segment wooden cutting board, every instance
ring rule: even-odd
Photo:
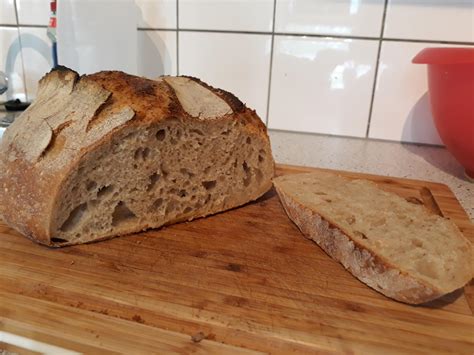
[[[361,283],[330,258],[314,243],[304,238],[286,216],[273,190],[254,203],[207,218],[144,233],[122,237],[100,243],[55,249],[40,246],[21,236],[4,225],[0,225],[0,348],[29,354],[37,346],[53,346],[85,353],[125,352],[132,353],[262,353],[317,352],[376,353],[450,352],[472,354],[474,350],[474,284],[425,306],[410,306],[390,300]],[[340,172],[351,178],[363,177],[378,182],[381,187],[406,197],[417,197],[431,210],[454,220],[469,239],[474,243],[474,228],[461,206],[447,186],[428,182]],[[278,166],[278,175],[318,169]],[[34,346],[18,343],[19,336],[35,340]]]

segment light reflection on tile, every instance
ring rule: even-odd
[[[291,36],[276,36],[275,40],[269,115],[269,127],[276,129],[344,135],[364,137],[367,126],[378,41],[330,39],[308,37],[304,38]]]
[[[380,35],[382,18],[384,6],[384,1],[362,0],[278,0],[276,11],[276,32],[295,33],[322,34],[346,36],[372,36],[376,37]]]
[[[179,39],[179,65],[180,75],[189,75],[198,77],[213,86],[229,91],[234,94],[251,108],[256,110],[260,117],[265,120],[266,114],[270,61],[271,35],[238,34],[220,33],[206,33],[182,32]]]

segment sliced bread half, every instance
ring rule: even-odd
[[[273,181],[283,206],[289,217],[299,228],[304,235],[318,244],[326,253],[339,262],[356,277],[369,286],[387,296],[406,303],[417,304],[432,300],[462,287],[471,280],[472,275],[471,244],[451,221],[428,211],[424,206],[411,203],[399,196],[380,189],[375,183],[364,180],[352,180],[330,173],[312,173],[280,176]]]
[[[270,189],[274,163],[266,129],[257,114],[230,93],[211,87],[197,79],[186,77],[165,77],[158,80],[150,80],[118,72],[102,72],[91,75],[81,76],[69,69],[61,67],[48,74],[40,81],[37,99],[6,131],[0,144],[0,216],[11,226],[35,241],[51,246],[62,246],[89,242],[158,227],[175,222],[194,219],[229,209],[256,199]]]

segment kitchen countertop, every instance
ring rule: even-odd
[[[273,154],[277,163],[308,166],[359,172],[390,176],[432,181],[448,185],[454,193],[467,213],[472,222],[474,218],[474,183],[469,181],[464,174],[464,169],[444,147],[433,146],[343,137],[278,131],[270,130],[269,134],[272,144]]]

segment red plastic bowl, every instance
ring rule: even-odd
[[[428,64],[428,81],[430,102],[436,128],[443,142],[456,159],[463,165],[469,177],[474,178],[474,48],[425,48],[413,58],[412,62],[418,64]]]

